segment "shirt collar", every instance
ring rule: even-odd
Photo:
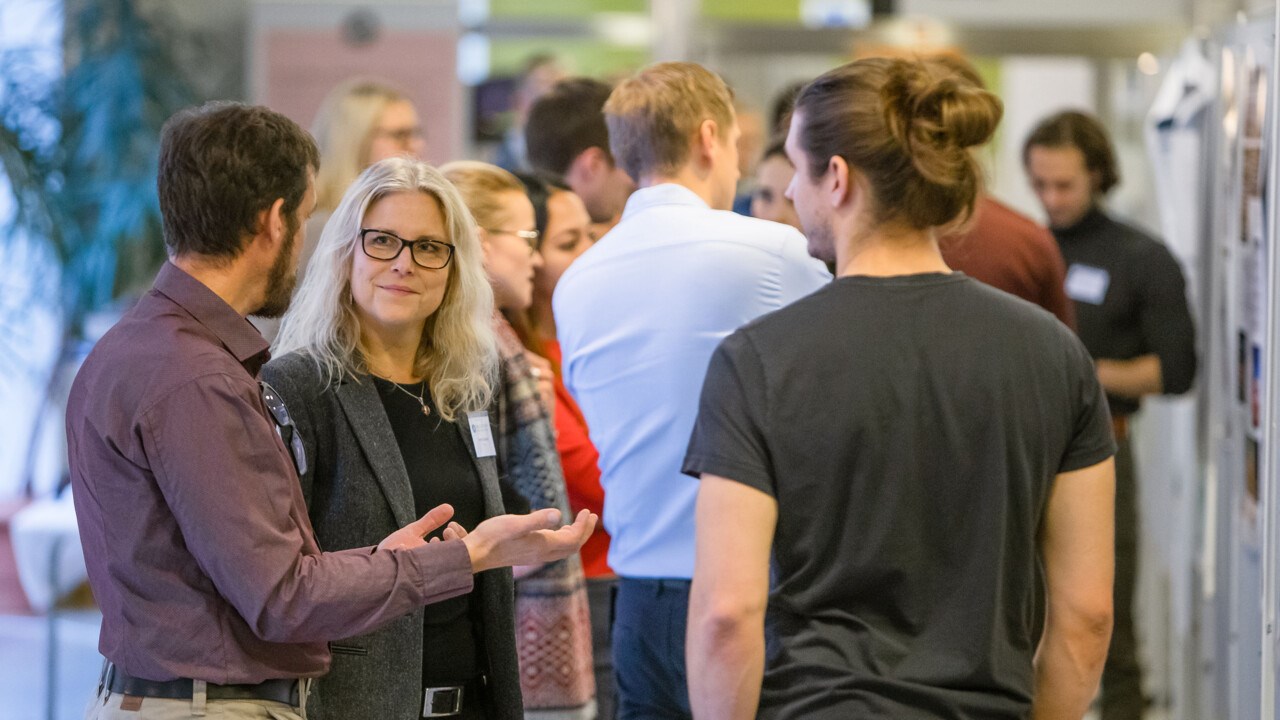
[[[172,263],[166,261],[157,275],[153,288],[187,311],[191,316],[215,335],[240,363],[255,372],[269,357],[269,344],[247,319],[237,312],[208,287]]]
[[[685,186],[673,183],[664,183],[639,189],[632,193],[626,204],[622,215],[623,219],[652,207],[664,205],[674,205],[696,207],[708,209],[708,204],[694,192]]]

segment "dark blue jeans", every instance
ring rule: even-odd
[[[685,644],[690,582],[686,580],[620,578],[614,609],[613,640],[614,669],[617,680],[617,720],[691,720],[685,664]]]

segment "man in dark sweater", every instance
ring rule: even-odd
[[[1141,397],[1153,394],[1182,394],[1192,386],[1196,368],[1194,330],[1185,295],[1185,282],[1178,262],[1162,243],[1137,229],[1112,219],[1101,207],[1101,200],[1119,181],[1113,149],[1103,126],[1094,118],[1078,112],[1062,112],[1041,122],[1024,143],[1023,160],[1031,184],[1046,212],[1067,266],[1066,291],[1075,303],[1078,334],[1095,361],[1098,379],[1107,393],[1119,448],[1116,458],[1116,567],[1113,638],[1103,677],[1102,720],[1138,720],[1143,709],[1142,685],[1132,618],[1132,604],[1136,573],[1138,521],[1134,466],[1128,436],[1128,417],[1139,409]]]

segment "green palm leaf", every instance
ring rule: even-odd
[[[0,168],[11,186],[16,208],[9,227],[0,227],[0,249],[34,243],[53,266],[52,281],[32,288],[36,297],[55,297],[64,323],[59,365],[67,363],[81,345],[88,315],[146,287],[165,256],[156,188],[159,134],[163,123],[175,110],[197,101],[192,86],[180,73],[170,48],[186,38],[160,14],[139,15],[132,0],[83,0],[66,23],[68,54],[74,58],[61,77],[51,77],[37,50],[21,49],[0,55]],[[18,342],[9,334],[19,324],[0,316],[0,368],[18,363]],[[50,372],[49,394],[54,396],[60,372]]]

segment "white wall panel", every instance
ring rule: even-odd
[[[995,166],[991,170],[990,187],[996,196],[1028,215],[1043,221],[1043,212],[1027,185],[1022,167],[1021,148],[1024,139],[1039,121],[1051,113],[1070,108],[1093,111],[1096,105],[1096,75],[1094,63],[1087,58],[1073,57],[1014,57],[1005,58],[1001,68],[1001,94],[1006,106],[1000,130],[1001,140]]]

